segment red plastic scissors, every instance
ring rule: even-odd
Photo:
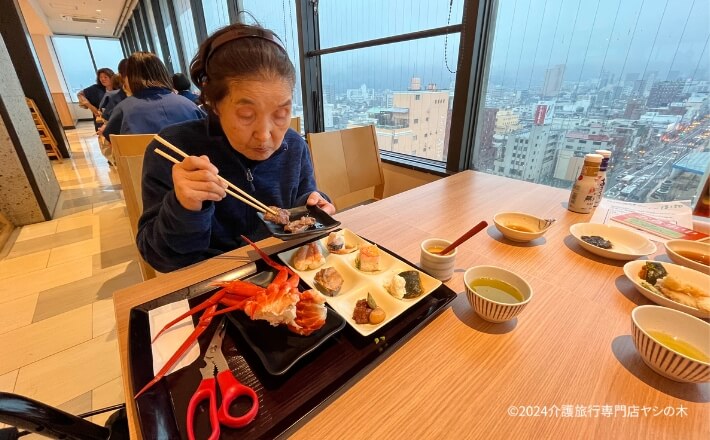
[[[259,404],[258,397],[253,389],[240,383],[233,375],[222,352],[221,348],[225,331],[225,322],[223,319],[204,354],[205,367],[200,369],[203,378],[191,399],[188,406],[187,422],[188,438],[194,440],[194,420],[198,405],[204,400],[208,400],[210,423],[213,430],[208,440],[217,440],[220,435],[220,424],[234,428],[239,428],[248,425],[257,415]],[[252,406],[245,414],[235,417],[229,414],[230,404],[241,395],[251,398]],[[217,408],[217,383],[221,394],[221,405]]]

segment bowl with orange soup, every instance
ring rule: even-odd
[[[493,220],[496,227],[504,237],[512,241],[519,242],[528,242],[534,240],[543,236],[552,225],[550,221],[528,214],[520,212],[502,212],[495,215]]]
[[[665,245],[666,251],[669,258],[676,263],[701,272],[706,274],[710,274],[710,243],[678,239],[666,241]]]

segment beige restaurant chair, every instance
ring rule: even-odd
[[[299,117],[291,117],[290,127],[298,133],[301,134],[301,118]]]
[[[143,209],[141,184],[143,163],[143,159],[146,148],[153,138],[154,134],[138,134],[136,135],[112,135],[110,139],[121,182],[132,234],[135,240],[138,228],[138,221]],[[155,270],[139,256],[139,263],[143,279],[147,280],[156,276]]]
[[[374,125],[320,133],[308,133],[307,139],[312,159],[315,177],[318,189],[329,195],[339,210],[383,198],[384,190],[384,178],[375,129]]]

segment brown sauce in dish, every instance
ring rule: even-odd
[[[683,257],[698,263],[708,266],[710,266],[710,255],[700,253],[696,252],[686,251],[676,251],[677,254]]]

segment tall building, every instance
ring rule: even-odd
[[[550,126],[534,125],[529,129],[521,130],[509,135],[505,147],[505,151],[495,162],[495,171],[499,174],[509,177],[535,182],[540,182],[552,176],[555,160],[555,155],[560,139],[560,133],[552,130]]]
[[[448,90],[440,91],[431,86],[431,90],[425,90],[392,92],[392,107],[382,108],[369,108],[366,120],[351,122],[351,126],[363,125],[373,122],[376,126],[376,132],[380,149],[436,160],[443,160],[447,150],[445,146],[447,121],[449,117],[449,94]]]
[[[683,88],[685,84],[681,79],[677,81],[663,81],[655,83],[651,88],[649,96],[646,105],[648,108],[665,107],[671,103],[679,100],[682,98]]]
[[[496,149],[493,145],[493,138],[495,133],[497,108],[484,108],[482,116],[483,120],[481,124],[481,134],[479,139],[478,168],[483,170],[492,168],[496,153]]]
[[[542,92],[543,97],[556,97],[559,93],[562,87],[565,68],[565,64],[560,64],[546,70],[544,83],[543,87]]]

